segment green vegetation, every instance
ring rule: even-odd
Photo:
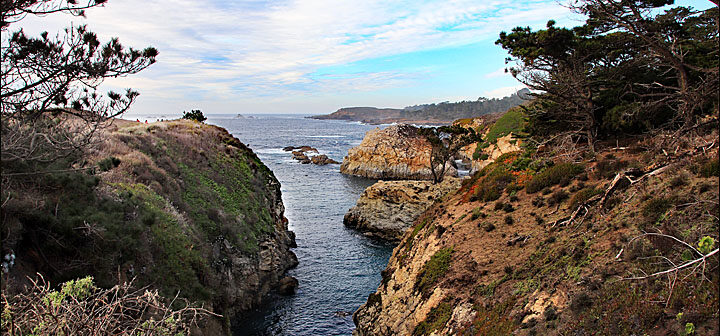
[[[586,187],[575,193],[570,200],[569,208],[574,210],[575,209],[582,204],[588,201],[592,197],[603,193],[602,190],[596,189],[592,187]]]
[[[158,295],[156,291],[142,290],[135,290],[127,283],[108,289],[97,288],[91,276],[64,282],[59,291],[55,290],[41,278],[36,280],[24,291],[10,297],[3,291],[2,295],[3,309],[0,319],[0,330],[3,335],[32,335],[39,336],[62,335],[82,335],[90,333],[106,335],[131,335],[146,336],[153,335],[168,336],[187,335],[198,320],[207,316],[205,310],[188,307],[172,309],[164,304],[166,299]]]
[[[436,252],[426,263],[422,268],[418,275],[418,279],[414,287],[414,288],[425,296],[430,295],[437,281],[441,279],[449,269],[453,250],[450,246],[450,248],[444,248]]]
[[[203,122],[208,119],[204,116],[204,115],[201,110],[191,110],[190,112],[184,111],[183,112],[182,120],[183,119],[191,120],[199,122]]]
[[[524,115],[522,107],[515,107],[510,109],[499,118],[490,128],[484,138],[485,142],[492,144],[496,143],[497,139],[512,133],[519,135],[523,132]]]
[[[529,27],[516,27],[509,33],[501,32],[496,43],[506,49],[511,56],[508,60],[514,65],[508,70],[514,77],[531,88],[543,92],[529,109],[529,130],[534,135],[541,136],[574,130],[579,138],[587,141],[589,151],[593,152],[597,138],[616,135],[624,132],[638,134],[657,127],[678,128],[682,126],[691,127],[704,117],[717,112],[716,95],[706,93],[704,84],[718,80],[714,71],[718,66],[717,26],[718,6],[702,11],[682,6],[663,8],[672,1],[626,1],[609,3],[599,0],[585,0],[573,4],[574,10],[589,17],[584,24],[573,28],[557,27],[555,20],[549,20],[545,29],[534,31]],[[630,94],[625,94],[627,87],[638,87]]]
[[[118,158],[112,156],[98,162],[98,166],[102,172],[107,171],[115,167],[118,167],[121,162]]]
[[[484,305],[480,304],[475,304],[476,315],[471,325],[457,334],[461,335],[489,335],[496,336],[513,334],[517,326],[515,322],[509,315],[517,300],[514,296],[495,304]]]
[[[717,159],[711,159],[706,163],[701,166],[699,173],[700,176],[705,177],[720,176],[720,165]]]
[[[566,184],[577,175],[584,171],[584,168],[580,165],[569,163],[561,163],[548,168],[547,168],[534,176],[526,185],[526,189],[528,193],[534,193],[551,186],[563,183]]]
[[[418,324],[413,331],[413,336],[417,336],[428,335],[436,331],[441,330],[445,327],[445,325],[449,320],[452,314],[453,306],[447,302],[441,302],[429,312],[425,320]]]

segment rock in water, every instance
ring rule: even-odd
[[[317,165],[338,164],[340,163],[336,161],[323,154],[324,155],[317,155],[312,157],[311,160],[312,163]]]
[[[408,125],[396,125],[381,129],[377,128],[367,132],[361,144],[349,150],[341,166],[341,173],[351,175],[376,179],[409,180],[432,180],[432,173],[429,167],[431,152],[431,146],[424,136],[418,134],[418,128]],[[457,176],[457,171],[449,162],[446,175]]]
[[[434,184],[429,181],[381,181],[367,188],[354,207],[347,212],[344,218],[344,224],[362,231],[367,235],[393,241],[401,240],[403,234],[424,211],[437,199],[452,191],[459,189],[461,184],[461,179],[448,177],[442,183]]]
[[[296,291],[299,284],[297,279],[293,277],[289,276],[284,276],[279,282],[278,288],[277,291],[282,295],[291,295],[295,294]]]

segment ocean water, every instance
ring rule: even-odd
[[[386,265],[392,250],[391,244],[370,239],[344,226],[342,220],[347,210],[354,205],[364,189],[376,181],[346,176],[339,173],[339,165],[318,166],[311,164],[304,165],[292,159],[291,153],[283,151],[282,147],[307,145],[317,148],[320,153],[341,162],[349,149],[360,143],[366,131],[378,127],[354,123],[308,119],[297,115],[259,115],[237,119],[234,115],[210,115],[206,122],[223,127],[251,148],[272,171],[281,183],[282,194],[290,229],[295,232],[298,247],[294,249],[300,264],[288,274],[299,279],[299,288],[294,296],[271,298],[268,304],[242,318],[231,322],[234,335],[350,335],[353,329],[352,314],[380,284],[380,272]],[[127,119],[156,120],[159,116],[126,116]]]

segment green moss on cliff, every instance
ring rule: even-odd
[[[453,308],[451,304],[447,302],[441,302],[436,307],[432,308],[425,320],[416,326],[413,332],[413,336],[417,336],[428,335],[436,331],[443,329],[451,317]]]
[[[453,251],[452,247],[444,248],[436,252],[426,263],[421,270],[415,284],[415,289],[425,296],[429,295],[437,282],[447,272],[450,267],[451,259]]]

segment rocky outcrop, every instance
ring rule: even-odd
[[[88,151],[83,159],[98,164],[93,177],[84,173],[70,173],[73,181],[92,180],[79,184],[82,188],[59,185],[50,192],[38,193],[36,199],[22,198],[9,199],[2,212],[17,230],[9,231],[2,245],[17,252],[19,267],[5,275],[3,282],[21,283],[26,276],[41,272],[53,285],[72,277],[91,275],[100,286],[110,287],[118,281],[133,280],[139,287],[148,286],[171,298],[177,294],[231,319],[242,312],[256,308],[272,290],[290,293],[294,282],[284,275],[287,270],[297,265],[297,259],[291,248],[295,246],[294,235],[288,228],[278,180],[251,150],[222,128],[186,120],[169,121],[147,124],[118,120],[97,135],[99,145]],[[37,214],[47,212],[52,220],[27,219],[25,201],[39,202],[46,199],[65,200],[51,208],[36,208]],[[195,333],[217,334],[221,332],[229,333],[223,320],[210,317]],[[32,237],[21,235],[23,226],[43,231]],[[78,228],[75,212],[82,214],[86,228]],[[52,259],[38,259],[39,255],[51,255]]]
[[[340,169],[341,173],[351,175],[375,179],[394,180],[432,180],[432,174],[429,167],[431,152],[431,145],[424,137],[418,134],[418,128],[408,125],[395,125],[382,129],[377,128],[367,132],[361,144],[349,150],[348,155],[344,158]],[[446,175],[451,176],[457,176],[457,170],[453,167],[448,168]]]
[[[365,190],[355,206],[350,209],[344,217],[344,225],[357,229],[367,235],[393,241],[398,241],[415,220],[436,200],[453,191],[457,190],[460,186],[461,179],[448,177],[442,183],[434,184],[429,181],[379,181]]]
[[[297,160],[302,164],[307,164],[312,163],[316,165],[338,164],[340,163],[336,161],[323,154],[319,154],[318,149],[308,146],[301,146],[297,147],[293,146],[288,146],[282,149],[285,151],[292,151],[293,159]],[[309,153],[315,153],[313,155]]]
[[[482,169],[483,168],[493,162],[499,157],[504,154],[521,150],[522,140],[516,138],[511,134],[498,138],[496,143],[492,144],[481,150],[488,157],[482,156],[476,160],[472,158],[477,149],[478,144],[476,143],[465,147],[457,153],[456,158],[463,160],[464,163],[469,163],[470,165],[471,174]]]
[[[311,157],[310,161],[314,164],[319,165],[335,164],[339,164],[340,163],[328,157],[327,155],[322,154],[320,155],[316,155]]]

